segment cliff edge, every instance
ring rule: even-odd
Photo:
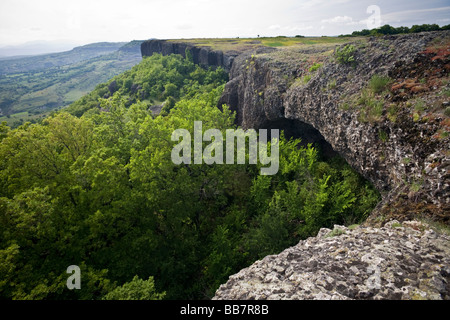
[[[141,53],[143,57],[150,56],[154,53],[159,53],[164,55],[179,54],[186,58],[186,49],[191,55],[194,63],[207,67],[221,67],[228,72],[230,71],[235,57],[239,55],[242,52],[235,51],[226,52],[215,50],[207,46],[197,46],[194,44],[187,42],[171,40],[149,40],[141,43]]]

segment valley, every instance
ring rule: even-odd
[[[105,43],[93,44],[79,47],[67,52],[29,57],[0,60],[0,121],[5,121],[11,126],[15,127],[28,121],[33,122],[39,121],[52,112],[70,104],[91,91],[99,84],[129,69],[141,60],[140,47],[141,40],[128,43]]]

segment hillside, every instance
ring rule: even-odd
[[[83,46],[77,47],[69,51],[25,57],[13,58],[9,60],[4,59],[0,60],[0,75],[23,73],[31,72],[41,70],[73,64],[117,51],[121,47],[127,43],[122,42],[118,43],[106,43],[96,43]]]
[[[449,295],[449,162],[449,79],[450,31],[372,37],[154,40],[141,43],[142,62],[108,80],[66,108],[55,112],[39,123],[25,123],[12,130],[3,123],[0,127],[0,245],[1,299],[172,299],[330,299],[448,299]],[[268,141],[262,131],[247,138],[259,147],[259,162],[250,163],[254,149],[241,147],[229,130],[242,138],[243,129],[280,129],[280,139]],[[70,290],[66,284],[68,266],[78,265],[83,279],[81,290]],[[268,175],[261,174],[269,157],[278,170]],[[234,160],[225,165],[221,146],[230,150]]]
[[[147,41],[142,44],[143,55],[149,55],[160,50],[162,54],[183,53],[187,49],[198,64],[218,66],[230,69],[230,79],[219,102],[219,107],[226,103],[236,114],[236,123],[244,128],[276,128],[285,130],[289,136],[300,137],[304,140],[321,144],[323,149],[336,152],[378,188],[385,200],[376,211],[373,218],[381,220],[387,217],[404,218],[413,218],[417,215],[428,216],[447,222],[449,217],[448,149],[449,135],[449,31],[441,31],[379,37],[315,39],[316,43],[308,45],[309,38],[291,39],[274,48],[257,40],[235,39],[232,43],[227,40],[202,40],[199,48],[192,44],[200,40],[178,41]],[[218,44],[228,43],[225,52],[216,50]]]
[[[13,58],[18,58],[28,56],[34,56],[44,54],[62,52],[69,51],[78,45],[76,43],[68,40],[57,40],[51,41],[39,40],[34,41],[28,41],[24,43],[20,44],[4,46],[0,47],[0,59],[2,59],[1,57],[8,59]]]
[[[79,47],[67,52],[45,55],[5,60],[0,60],[0,121],[7,121],[9,125],[16,126],[27,121],[36,121],[55,109],[68,105],[94,89],[97,84],[104,82],[116,75],[121,73],[130,68],[141,60],[140,51],[140,41],[126,43],[98,43]]]

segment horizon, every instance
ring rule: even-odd
[[[340,0],[331,2],[323,0],[281,0],[276,3],[266,0],[256,3],[245,0],[189,0],[185,1],[177,0],[166,1],[158,0],[131,0],[126,3],[117,1],[53,0],[32,1],[28,0],[3,0],[0,4],[0,48],[39,41],[56,42],[65,41],[77,46],[99,42],[129,42],[133,40],[146,40],[151,38],[164,39],[231,38],[248,38],[304,35],[308,37],[336,36],[388,24],[394,27],[430,24],[446,25],[450,23],[450,7],[448,1],[436,0],[426,2],[420,1],[378,1],[375,5],[372,1]]]
[[[289,38],[294,38],[298,36],[287,36],[283,35],[273,36],[258,36],[254,37],[236,37],[232,38],[228,37],[181,38],[170,38],[162,39],[158,38],[140,39],[135,39],[127,41],[100,41],[84,43],[72,43],[68,40],[34,40],[15,45],[0,46],[0,58],[4,59],[7,58],[13,58],[51,54],[72,51],[77,48],[99,43],[122,43],[125,45],[134,41],[161,40],[185,40],[208,39],[258,39],[282,37]],[[303,38],[337,37],[344,36],[350,36],[351,32],[349,34],[329,35],[320,35],[314,36],[306,35],[302,35]],[[8,53],[8,51],[16,52],[26,50],[34,52],[32,53]],[[361,31],[364,29],[354,30],[352,32]],[[406,27],[411,28],[411,26],[403,26],[400,27]],[[443,27],[445,25],[439,25],[439,27]],[[55,48],[53,50],[49,48]]]

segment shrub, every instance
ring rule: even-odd
[[[354,55],[354,54],[356,50],[355,46],[350,44],[347,44],[347,45],[343,47],[339,47],[336,49],[335,56],[338,63],[344,64],[348,64],[353,63],[355,62]]]
[[[122,286],[116,288],[104,296],[103,300],[161,300],[165,297],[165,292],[161,293],[157,293],[155,290],[154,280],[153,277],[149,277],[149,279],[145,281],[135,276],[131,282],[127,282]]]
[[[334,228],[331,232],[326,235],[325,234],[325,238],[328,238],[338,236],[346,233],[345,230],[344,230],[340,228]]]
[[[309,72],[314,72],[318,70],[322,65],[321,63],[315,63],[309,68]]]
[[[336,79],[332,79],[328,82],[327,87],[327,89],[332,90],[330,89],[335,89],[336,87],[337,82]]]
[[[372,91],[373,90],[363,89],[361,92],[360,97],[355,101],[361,108],[359,116],[359,121],[364,122],[371,122],[378,121],[382,115],[384,108],[384,99],[377,99]]]
[[[381,129],[380,129],[378,133],[379,137],[381,141],[386,142],[389,138],[389,136],[387,132]]]
[[[386,77],[375,74],[376,75],[373,75],[369,82],[369,88],[375,93],[380,93],[384,90],[385,90],[387,85],[388,85],[391,80],[389,77]]]
[[[305,75],[303,78],[303,82],[306,84],[310,81],[311,77],[310,75]]]
[[[391,106],[387,110],[387,118],[393,123],[395,123],[397,120],[397,109]]]

